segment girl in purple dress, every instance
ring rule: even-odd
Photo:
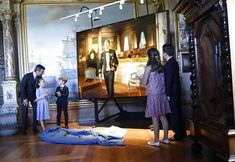
[[[146,144],[153,146],[160,146],[159,137],[159,121],[161,120],[162,126],[163,124],[164,135],[163,139],[161,142],[169,144],[168,133],[168,121],[166,117],[166,114],[171,112],[165,90],[165,84],[164,77],[163,68],[161,64],[159,53],[157,49],[156,48],[152,48],[148,50],[148,56],[149,60],[148,60],[142,80],[142,84],[146,86],[147,96],[147,101],[146,108],[145,117],[151,117],[152,119],[153,124],[154,138],[155,136],[154,142],[149,142]]]
[[[37,109],[37,120],[40,121],[41,126],[44,131],[45,129],[45,123],[44,125],[45,120],[46,120],[50,119],[49,112],[49,106],[48,102],[49,94],[48,90],[45,87],[45,80],[42,78],[40,78],[38,83],[39,87],[36,91],[36,95]]]

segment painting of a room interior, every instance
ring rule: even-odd
[[[115,97],[145,96],[146,92],[144,86],[145,85],[141,85],[141,79],[144,73],[144,69],[146,65],[148,59],[147,54],[147,49],[157,47],[156,39],[157,35],[156,30],[156,19],[155,14],[142,17],[108,25],[100,27],[90,30],[83,31],[77,33],[77,41],[78,63],[79,86],[80,98],[107,98],[107,94],[103,77],[102,79],[98,78],[98,67],[101,54],[103,50],[103,44],[106,39],[111,41],[111,49],[114,49],[116,52],[119,64],[115,73],[114,89],[115,93]]]

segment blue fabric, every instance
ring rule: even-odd
[[[107,135],[106,135],[95,130],[82,130],[68,129],[64,129],[59,126],[55,126],[53,127],[47,128],[39,135],[40,139],[47,142],[63,144],[78,144],[85,145],[96,144],[106,146],[119,146],[124,145],[123,142],[123,138],[115,137]]]

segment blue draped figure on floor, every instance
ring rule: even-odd
[[[106,133],[101,131],[91,130],[82,130],[68,129],[64,129],[59,126],[55,126],[53,127],[47,128],[39,135],[40,139],[47,142],[63,144],[78,144],[85,145],[96,144],[106,146],[117,146],[124,145],[123,142],[123,137],[112,135]]]

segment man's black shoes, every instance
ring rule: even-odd
[[[26,130],[22,130],[21,133],[23,135],[27,135],[27,131]]]
[[[37,129],[33,129],[33,134],[35,134],[39,133],[39,130]]]
[[[171,141],[183,141],[185,137],[178,137],[174,136],[168,139]]]

